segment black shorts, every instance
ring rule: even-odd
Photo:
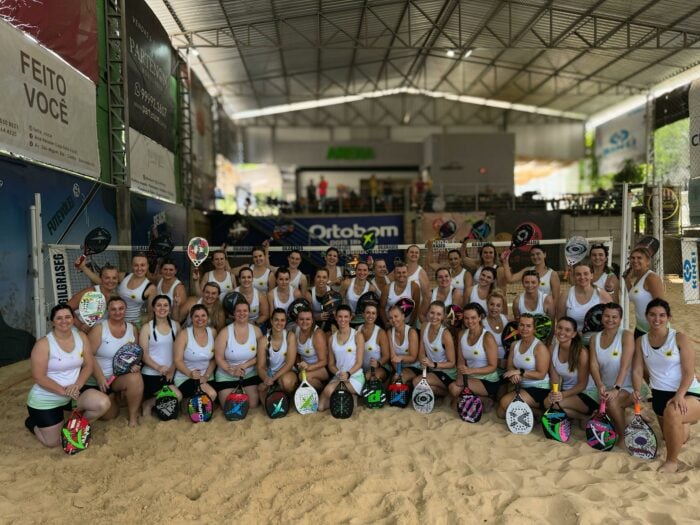
[[[65,405],[49,409],[38,409],[27,406],[28,413],[31,420],[31,424],[40,428],[50,427],[64,422],[64,411],[72,411],[72,403],[69,402]]]
[[[164,385],[173,385],[173,381],[166,381],[163,376],[159,375],[152,375],[142,374],[142,376],[144,387],[144,399],[148,399],[156,396],[157,393],[161,390]]]
[[[550,392],[548,389],[541,388],[535,387],[522,387],[523,390],[528,393],[539,406],[540,408],[544,409],[544,401],[548,396]]]
[[[453,382],[454,382],[454,379],[450,378],[445,372],[435,369],[434,369],[430,372],[437,376],[446,388]],[[421,370],[421,374],[422,376],[422,372]]]
[[[417,367],[408,366],[404,366],[403,365],[402,370],[407,370],[412,372],[417,376],[421,376],[422,374],[422,369]]]
[[[94,385],[86,384],[80,390],[81,394],[88,390],[93,389],[97,390],[101,392],[101,391],[98,385]],[[105,393],[108,396],[114,393],[111,387],[112,386],[108,387]]]
[[[235,389],[239,383],[244,388],[250,386],[256,386],[262,383],[261,378],[257,375],[244,379],[240,381],[218,381],[213,385],[217,392],[229,389]]]
[[[183,383],[177,387],[185,398],[189,398],[194,396],[197,390],[197,386],[200,382],[190,378]],[[213,381],[206,381],[209,385],[216,389],[217,387],[217,383]]]
[[[489,398],[495,399],[498,391],[501,385],[501,381],[489,381],[481,379],[474,379],[480,381],[487,392]]]
[[[664,411],[669,400],[673,398],[676,394],[676,392],[651,389],[652,395],[652,405],[653,409],[657,416],[663,417]],[[695,393],[687,392],[685,396],[692,396],[700,399],[700,395]]]
[[[587,395],[583,393],[579,393],[578,398],[587,406],[588,410],[586,414],[590,415],[599,408],[599,403],[595,400]]]

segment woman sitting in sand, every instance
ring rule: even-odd
[[[365,340],[365,350],[363,360],[363,369],[368,380],[371,374],[371,368],[374,368],[374,375],[383,382],[388,378],[391,373],[390,357],[391,357],[388,338],[386,332],[379,327],[376,323],[378,316],[378,303],[374,302],[368,302],[363,310],[364,322],[359,328]]]
[[[419,337],[417,331],[406,323],[405,314],[399,306],[395,305],[390,308],[388,314],[389,326],[386,331],[390,347],[391,362],[394,369],[398,371],[399,364],[401,367],[401,378],[404,383],[412,382],[415,377],[421,373],[420,364],[418,360],[419,350]]]
[[[216,392],[214,388],[209,382],[213,377],[215,367],[214,352],[214,343],[217,331],[209,326],[209,315],[206,306],[202,304],[195,304],[191,309],[189,315],[192,321],[192,326],[185,328],[177,335],[174,347],[174,362],[177,368],[174,381],[184,398],[191,398],[197,391],[199,386],[213,401],[216,397]]]
[[[297,384],[297,376],[293,369],[296,362],[296,337],[294,331],[286,331],[287,319],[286,310],[276,307],[272,312],[270,326],[267,336],[260,336],[257,343],[257,370],[262,382],[257,386],[262,400],[266,397],[268,390],[276,381],[288,395],[293,394]]]
[[[308,309],[304,309],[297,313],[297,326],[295,330],[297,350],[298,362],[297,366],[300,371],[300,375],[299,380],[301,380],[301,371],[305,371],[307,380],[316,390],[320,391],[330,376],[327,369],[328,359],[327,336],[321,329],[317,327],[314,321],[312,311]]]
[[[696,353],[689,337],[668,326],[671,315],[669,303],[662,299],[651,299],[646,308],[646,320],[649,326],[649,332],[636,340],[633,368],[634,399],[640,402],[644,367],[648,369],[652,394],[652,405],[661,426],[666,444],[666,460],[658,470],[669,473],[677,472],[678,467],[678,458],[682,445],[689,439],[690,425],[700,420],[700,384],[695,376],[695,359]]]
[[[434,301],[428,306],[427,317],[428,323],[422,326],[419,349],[419,360],[422,367],[428,369],[427,380],[436,396],[446,396],[449,392],[449,387],[456,377],[456,363],[454,341],[449,331],[444,327],[445,313],[445,304],[440,301]],[[413,379],[414,388],[423,377],[419,376]]]

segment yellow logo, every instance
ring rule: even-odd
[[[251,352],[256,352],[256,348],[255,346],[251,346],[250,349]]]
[[[635,294],[639,293],[639,290],[635,288],[633,291],[634,294],[635,292]]]
[[[131,294],[133,295],[130,295],[131,300],[132,299],[136,299],[136,295],[135,294]]]
[[[307,355],[311,353],[310,350],[311,349],[306,349],[305,352]]]
[[[543,280],[541,283],[540,281],[540,286],[543,287],[547,286],[546,285],[546,284]]]
[[[668,357],[670,357],[674,354],[673,353],[672,349],[670,349],[664,354]]]
[[[478,350],[474,350],[473,353],[473,355],[479,355],[479,354]]]
[[[352,353],[352,348],[348,348],[347,351],[348,353]]]
[[[526,357],[525,360],[526,362],[530,362],[531,360],[531,358],[530,357]]]

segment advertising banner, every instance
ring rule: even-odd
[[[700,304],[700,289],[698,286],[698,239],[692,238],[684,238],[681,243],[683,263],[683,284],[684,302],[687,304]]]
[[[100,171],[97,139],[95,86],[92,82],[53,53],[44,48],[4,21],[0,20],[0,61],[3,65],[3,74],[0,80],[0,149],[55,166],[97,178]]]
[[[176,201],[176,189],[174,169],[174,154],[146,136],[130,128],[130,157],[131,189],[143,194],[174,202]]]
[[[171,151],[175,150],[175,103],[171,85],[175,62],[169,37],[157,18],[143,0],[129,0],[126,11],[127,67],[129,102],[129,123],[131,127],[154,140]]]
[[[646,138],[645,107],[641,107],[612,120],[596,128],[596,155],[599,165],[599,173],[604,174],[615,173],[619,171],[626,160],[631,160],[638,164],[646,161]]]
[[[691,85],[688,96],[689,106],[689,149],[690,177],[691,179],[700,177],[700,80],[696,80]]]

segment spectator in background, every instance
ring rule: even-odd
[[[376,174],[372,174],[369,181],[370,199],[370,203],[371,211],[374,212],[375,210],[378,197],[379,193],[379,182],[376,176]]]
[[[382,188],[383,198],[385,206],[385,211],[390,212],[392,211],[392,205],[393,191],[391,178],[388,178],[382,181]]]
[[[321,175],[318,187],[319,204],[319,208],[323,213],[325,210],[325,206],[327,191],[328,184],[323,175]]]
[[[316,186],[314,180],[311,178],[306,188],[307,198],[307,210],[315,208],[316,204]]]

